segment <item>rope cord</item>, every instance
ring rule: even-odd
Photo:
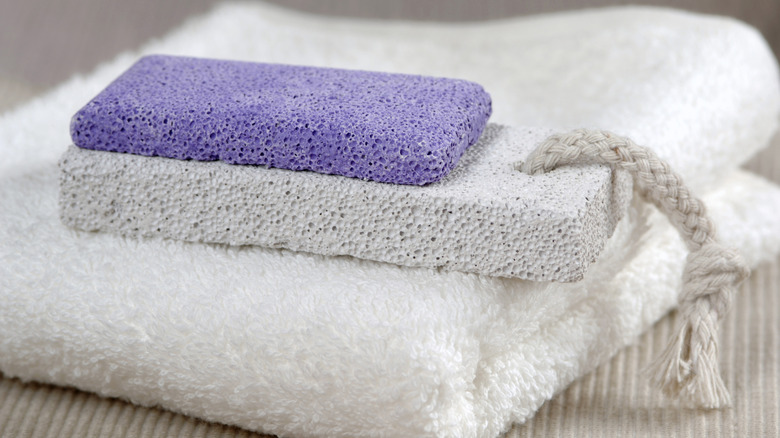
[[[678,230],[690,251],[683,274],[683,286],[679,296],[679,317],[674,337],[658,359],[650,367],[652,378],[667,394],[689,400],[697,406],[707,408],[720,408],[730,404],[730,396],[720,375],[718,359],[718,324],[730,307],[738,286],[749,274],[749,269],[737,251],[723,246],[717,240],[714,225],[707,215],[705,206],[684,184],[681,177],[651,150],[636,144],[631,140],[606,131],[579,129],[566,134],[554,134],[538,146],[518,169],[532,175],[543,173],[560,166],[584,159],[594,160],[630,172],[641,195],[658,207]]]

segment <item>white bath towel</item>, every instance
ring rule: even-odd
[[[72,386],[248,428],[289,435],[493,436],[532,415],[542,402],[627,344],[675,304],[684,253],[683,245],[662,217],[637,201],[584,281],[572,284],[538,283],[424,269],[410,269],[344,257],[332,258],[261,248],[205,245],[153,239],[139,240],[68,230],[57,219],[56,159],[66,149],[68,117],[136,57],[126,54],[86,79],[78,79],[0,119],[0,371],[10,376]],[[589,125],[617,130],[657,149],[704,192],[724,241],[739,248],[753,265],[780,250],[780,189],[745,173],[724,173],[764,144],[777,123],[778,91],[775,64],[757,34],[732,21],[657,10],[626,9],[515,20],[487,25],[443,26],[317,21],[258,5],[228,5],[143,50],[149,51],[453,75],[482,81],[494,96],[496,121],[554,126]],[[572,71],[597,58],[600,71],[591,64],[575,75]],[[694,141],[708,149],[685,147]],[[454,36],[468,40],[459,47]]]
[[[57,129],[43,130],[29,121],[25,111],[11,116],[1,134],[15,154],[0,161],[0,168],[18,169],[40,160],[58,157],[69,141],[67,133],[70,117],[143,54],[157,53],[424,74],[468,79],[481,83],[494,99],[491,122],[513,126],[535,126],[566,130],[580,127],[607,129],[654,148],[662,158],[670,160],[690,185],[700,192],[719,179],[722,170],[740,164],[765,145],[777,126],[780,112],[780,87],[777,64],[765,41],[756,30],[734,20],[656,8],[630,7],[562,13],[476,24],[457,25],[392,23],[313,17],[258,3],[235,3],[222,6],[134,53],[124,54],[86,78],[72,80],[36,106]],[[33,148],[21,133],[28,133],[40,142]],[[706,160],[699,159],[702,145],[710,151]]]

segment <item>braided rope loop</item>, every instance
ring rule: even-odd
[[[720,375],[718,360],[718,325],[728,309],[738,286],[749,274],[749,269],[737,251],[723,246],[717,241],[714,225],[707,215],[705,206],[684,184],[681,177],[650,149],[637,145],[631,140],[606,131],[580,129],[564,134],[557,134],[548,138],[533,151],[519,169],[531,175],[547,172],[559,166],[586,159],[607,164],[614,168],[628,171],[633,177],[640,194],[658,207],[678,230],[690,251],[683,274],[683,286],[679,298],[679,315],[674,337],[658,359],[651,366],[652,378],[667,394],[685,399],[700,407],[718,408],[730,405],[730,396]]]

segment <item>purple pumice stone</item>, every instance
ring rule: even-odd
[[[491,113],[491,96],[478,84],[463,80],[412,75],[155,55],[142,58],[75,114],[71,123],[71,135],[75,145],[88,149],[203,161],[220,160],[233,164],[263,165],[293,170],[307,170],[390,183],[422,185],[439,180],[454,168],[464,151],[478,140]]]

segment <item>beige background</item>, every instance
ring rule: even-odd
[[[661,321],[639,341],[547,403],[527,425],[515,427],[509,437],[581,436],[620,437],[629,436],[780,437],[780,259],[756,270],[739,295],[723,326],[722,371],[736,402],[732,410],[697,412],[679,408],[650,387],[640,371],[660,350],[672,328],[674,314]],[[217,0],[25,0],[0,0],[0,114],[75,74],[89,72],[97,63],[169,31],[190,16],[206,12]],[[259,435],[155,409],[142,408],[116,399],[105,399],[80,391],[2,378],[0,382],[0,437],[75,437],[100,436],[149,437],[246,437]],[[735,16],[758,27],[779,53],[780,47],[780,0],[672,0],[627,2],[620,0],[484,0],[478,1],[456,0],[273,0],[277,3],[320,14],[381,18],[453,21],[496,19],[509,16],[612,4],[638,3],[676,6],[695,11]],[[747,167],[780,184],[780,142],[776,141],[773,146],[751,162]]]

